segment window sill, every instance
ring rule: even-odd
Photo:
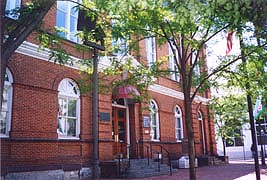
[[[0,138],[9,138],[9,136],[4,134],[0,134]]]
[[[80,138],[76,137],[58,137],[59,140],[80,140]]]

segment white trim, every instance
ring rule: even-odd
[[[151,110],[150,113],[150,131],[151,141],[160,141],[160,129],[159,110],[158,105],[155,100],[151,99],[149,105],[150,103],[150,110],[153,108],[152,106],[151,108],[151,104],[153,103],[155,107],[155,112],[152,113]],[[153,131],[153,127],[157,128],[156,129],[156,132],[155,131],[154,133],[156,133],[157,136],[156,135],[156,139],[154,139],[154,134],[151,134],[152,131],[153,133]],[[152,117],[155,113],[156,118],[155,121],[156,121],[155,123],[157,124],[153,124],[152,121]]]
[[[199,110],[198,112],[198,120],[201,121],[201,125],[202,135],[203,143],[202,141],[203,149],[204,152],[202,153],[206,154],[206,146],[205,142],[206,144],[205,136],[205,132],[203,118],[202,114]]]
[[[176,105],[174,108],[174,112],[175,128],[175,134],[176,140],[177,142],[181,142],[184,137],[183,132],[183,124],[182,111],[180,107],[181,106]],[[180,136],[181,139],[177,139],[176,132],[177,134],[177,129],[179,129],[181,134],[181,138]],[[180,120],[180,128],[178,128],[178,123],[177,125],[178,121],[177,123],[177,118],[181,119]],[[178,111],[181,113],[179,114],[177,113],[176,108],[178,108]]]
[[[128,108],[124,105],[120,105],[112,103],[112,107],[124,108],[124,109]]]
[[[49,60],[50,56],[49,49],[47,48],[42,48],[39,46],[35,44],[25,41],[17,48],[17,50],[15,52],[32,57],[46,61],[48,61],[52,63],[54,63],[54,61],[53,59]],[[81,59],[78,58],[73,56],[70,56],[71,60],[72,58],[74,62],[73,64],[74,64],[73,66],[67,65],[63,65],[74,69],[80,70],[80,65],[78,63]],[[60,63],[55,63],[58,64]]]
[[[148,90],[162,94],[168,96],[183,100],[184,100],[184,96],[182,92],[177,91],[166,87],[158,84],[154,84],[150,86],[149,86]]]
[[[71,8],[75,8],[77,4],[75,3],[80,3],[80,0],[74,0],[73,2],[69,1],[70,2],[65,2],[57,1],[56,8],[57,8],[56,13],[56,23],[55,27],[59,28],[63,28],[68,31],[63,33],[65,35],[61,36],[59,33],[60,36],[65,38],[73,42],[78,43],[80,42],[80,40],[78,36],[76,34],[78,33],[77,29],[78,17],[78,12]],[[62,22],[62,19],[58,19],[58,12],[60,12],[64,15],[65,23],[63,26],[59,27],[57,26],[60,21]],[[66,9],[60,9],[60,4],[58,3],[64,3],[66,7]],[[73,20],[75,24],[73,24],[74,27],[71,26],[72,23],[70,22]],[[75,11],[73,15],[71,12],[73,11]],[[72,27],[75,30],[71,31]]]
[[[72,79],[66,78],[60,82],[60,83],[58,87],[58,101],[60,97],[67,100],[67,105],[69,100],[75,100],[76,102],[76,122],[76,136],[58,135],[58,139],[79,139],[80,133],[80,120],[81,122],[80,115],[80,94],[79,89],[76,83]],[[77,93],[77,95],[73,93],[69,93],[65,88],[69,88],[67,85],[68,82],[71,82],[74,87],[76,87]],[[69,115],[65,116],[65,117],[69,118]],[[64,115],[60,115],[62,118],[63,116]],[[59,115],[58,114],[58,119],[59,117]],[[73,90],[73,88],[70,89]],[[67,110],[69,110],[68,108]]]
[[[148,90],[159,93],[160,94],[176,98],[182,100],[184,100],[184,94],[182,92],[174,90],[170,88],[157,84],[152,84],[154,85],[149,86]],[[201,102],[204,104],[208,104],[209,100],[209,99],[203,97],[196,95],[198,96],[195,96],[194,100],[196,103]]]
[[[5,134],[0,133],[0,137],[2,138],[3,137],[7,138],[9,137],[9,133],[11,128],[12,114],[12,110],[13,94],[13,88],[12,84],[13,82],[13,78],[12,74],[8,68],[6,68],[6,71],[5,75],[7,74],[9,82],[5,81],[4,84],[4,88],[7,88],[7,94],[8,98],[7,105],[7,109],[6,130]],[[1,109],[0,114],[2,110],[2,106]]]
[[[16,14],[12,14],[12,11],[15,10],[19,9],[21,6],[21,0],[7,0],[6,3],[5,11],[9,11],[9,12],[7,15],[5,12],[5,16],[6,16],[12,19],[17,20],[19,18],[20,14],[19,12],[16,12]]]
[[[32,57],[46,61],[53,63],[54,63],[54,60],[49,60],[50,56],[50,52],[48,48],[42,48],[39,46],[30,42],[26,41],[24,41],[17,49],[15,52],[28,56]],[[104,57],[99,57],[99,69],[103,69],[109,66],[110,66],[110,58],[112,57],[102,56]],[[67,67],[79,70],[81,70],[81,66],[78,61],[82,61],[82,59],[72,56],[69,57],[74,61],[73,66],[71,66],[64,64],[64,66],[68,66]],[[132,56],[129,55],[122,58],[122,63],[127,61],[127,59],[131,59],[134,66],[140,65],[139,64],[139,62]],[[55,64],[60,64],[58,63],[57,63]]]
[[[147,62],[149,67],[153,64],[151,63],[155,63],[156,61],[156,38],[154,37],[150,37],[145,39],[146,50],[146,54]]]
[[[169,67],[170,65],[169,69],[172,71],[174,71],[178,70],[178,68],[175,60],[175,56],[176,56],[178,59],[178,52],[175,46],[173,45],[169,45],[168,47],[169,53],[168,57],[169,61]],[[177,81],[175,82],[180,82],[181,78],[181,76],[180,72],[174,73],[176,72],[171,72],[170,75],[172,80]],[[174,52],[173,54],[172,48],[174,48],[175,52],[175,54],[174,56]]]

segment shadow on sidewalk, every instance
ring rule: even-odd
[[[254,161],[249,160],[243,161],[245,160],[238,160],[236,161],[230,161],[229,164],[224,165],[212,166],[208,166],[200,167],[196,168],[197,180],[252,180],[256,179]],[[140,180],[189,180],[189,169],[178,169],[178,172],[173,174],[172,176],[166,175],[156,176],[137,179]],[[261,173],[261,180],[267,180],[267,167],[261,167],[260,165]],[[117,179],[108,179],[111,180],[119,180]],[[88,179],[86,180],[90,180],[92,179]],[[105,179],[101,179],[99,180],[103,180]]]

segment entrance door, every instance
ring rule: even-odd
[[[201,112],[198,112],[199,127],[200,133],[200,141],[202,149],[202,154],[206,154],[206,150],[205,139],[205,131],[203,122],[203,118]]]
[[[127,142],[126,123],[126,109],[124,108],[117,107],[113,107],[112,112],[112,137],[114,141],[113,150],[113,154],[115,155],[119,154],[123,154],[125,157],[127,153]]]

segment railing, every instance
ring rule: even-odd
[[[147,159],[147,164],[149,167],[150,161],[149,159],[152,158],[152,154],[150,157],[150,152],[149,152],[151,148],[150,147],[150,146],[143,144],[141,145],[146,148],[146,156],[145,156]],[[139,143],[140,145],[139,141],[136,141],[136,155],[138,160],[139,158],[139,152],[140,154],[139,149]]]
[[[146,147],[146,151],[147,159],[147,165],[149,166],[150,163],[149,162],[150,157],[149,156],[149,146],[145,145],[143,146]]]
[[[169,151],[161,145],[157,144],[152,144],[150,141],[151,153],[153,151],[152,148],[152,146],[159,146],[160,148],[161,159],[159,159],[157,160],[161,162],[162,165],[163,163],[163,156],[164,158],[163,153],[163,149],[167,154],[168,162],[170,169],[170,175],[172,175],[172,165]],[[158,157],[160,157],[159,152],[158,153]]]
[[[152,160],[153,156],[153,153],[157,154],[158,167],[158,171],[160,171],[160,164],[163,164],[164,155],[163,151],[164,151],[168,159],[168,163],[170,168],[170,175],[172,175],[172,166],[170,154],[168,150],[161,145],[159,144],[154,144],[151,142],[150,141],[149,145],[143,144],[141,145],[145,148],[146,148],[147,165],[149,166],[150,164],[150,157]],[[136,153],[138,160],[139,158],[140,149],[139,144],[140,144],[138,140],[136,143]],[[158,146],[160,147],[160,151],[153,150],[153,146]]]
[[[130,166],[130,145],[123,142],[119,142],[120,146],[120,151],[118,151],[116,158],[117,160],[118,158],[118,172],[120,178],[126,171]],[[129,155],[125,158],[124,154]]]

